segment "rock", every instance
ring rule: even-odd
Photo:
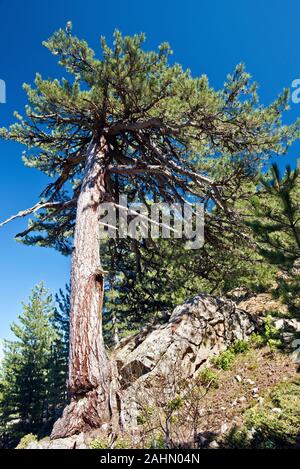
[[[282,413],[282,409],[280,408],[273,408],[270,410],[274,413],[279,413],[277,414]]]
[[[245,400],[247,400],[245,396],[242,396],[238,398],[238,402],[242,403],[245,402],[247,401]]]
[[[294,318],[295,319],[286,319],[280,318],[282,319],[279,319],[274,322],[274,326],[277,330],[289,333],[295,333],[300,332],[300,321]]]
[[[64,449],[62,450],[69,449],[88,449],[87,436],[83,433],[66,438],[51,440],[48,438],[43,439],[38,442],[32,442],[28,445],[26,449]]]
[[[232,290],[226,294],[227,297],[231,299],[235,302],[238,303],[247,299],[253,297],[254,294],[249,288],[245,287],[239,287]]]
[[[199,435],[198,438],[198,442],[200,447],[202,447],[206,446],[207,442],[207,438],[203,437],[205,436]]]
[[[237,382],[241,382],[242,381],[242,377],[240,375],[236,375],[235,378],[235,379]]]
[[[36,441],[32,441],[34,442],[29,443],[27,447],[25,448],[28,449],[48,449],[48,447],[47,447],[40,442]]]
[[[245,379],[245,383],[250,385],[254,385],[255,383],[253,380],[249,379]]]
[[[219,443],[215,440],[213,440],[209,445],[208,447],[211,449],[218,449],[219,447]]]
[[[258,394],[259,389],[260,388],[256,387],[254,388],[253,388],[251,392],[252,392],[252,395],[254,395]]]
[[[294,348],[293,346],[294,340],[296,336],[296,333],[288,332],[283,332],[281,335],[281,339],[282,341],[288,349],[292,349]]]
[[[223,423],[221,426],[219,433],[221,434],[225,434],[228,430],[229,427],[228,426],[226,423]]]
[[[171,392],[174,383],[187,378],[192,381],[197,376],[202,367],[208,367],[211,359],[225,349],[236,340],[246,340],[249,335],[256,330],[257,322],[250,314],[238,308],[234,302],[223,298],[218,298],[205,294],[201,294],[175,308],[167,323],[153,326],[121,342],[113,354],[118,380],[115,387],[118,388],[120,416],[123,428],[128,428],[136,425],[141,409],[145,404],[150,405],[157,397],[161,398],[159,388],[163,388],[166,394]]]

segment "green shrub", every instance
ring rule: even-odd
[[[225,371],[231,368],[233,362],[235,358],[235,354],[230,348],[225,351],[220,353],[218,357],[214,360],[214,363],[216,367]]]
[[[145,425],[145,424],[150,422],[151,420],[151,419],[155,413],[155,409],[156,410],[154,406],[146,405],[145,405],[141,411],[141,412],[137,417],[137,424],[140,425]]]
[[[202,385],[207,386],[209,385],[215,388],[219,387],[218,386],[218,377],[216,372],[209,368],[204,368],[201,372],[199,378]]]
[[[225,446],[232,448],[244,448],[248,447],[253,448],[271,449],[276,448],[292,448],[296,446],[299,435],[300,423],[300,379],[287,383],[283,383],[275,387],[262,407],[256,406],[246,411],[245,416],[245,423],[243,428],[232,430],[225,440]],[[280,409],[274,413],[274,408]]]
[[[16,448],[17,449],[26,449],[29,444],[33,442],[37,441],[37,436],[31,433],[22,437],[19,443]]]
[[[281,342],[279,338],[279,331],[275,328],[274,324],[274,320],[271,316],[267,316],[264,320],[264,336],[266,344],[267,345],[272,349],[275,349],[281,346]]]
[[[143,414],[139,414],[137,417],[137,425],[145,425],[147,423],[147,419],[146,415]]]
[[[280,335],[279,331],[275,328],[274,324],[274,320],[272,316],[269,315],[264,318],[263,329],[259,334],[252,334],[250,341],[255,346],[260,347],[267,346],[273,351],[282,346],[282,343],[280,339]]]
[[[248,429],[243,427],[244,428],[240,428],[235,426],[231,429],[229,433],[225,438],[225,439],[224,443],[225,447],[232,449],[249,449],[251,446],[251,434],[250,434]]]
[[[118,437],[118,438],[113,447],[115,449],[128,449],[132,448],[132,443],[130,439],[126,438]]]
[[[89,446],[90,449],[105,449],[109,448],[109,442],[107,438],[103,438],[103,439],[99,437],[91,442]]]
[[[235,358],[238,354],[246,352],[249,348],[249,346],[247,342],[243,340],[237,340],[235,343],[226,350],[220,353],[218,357],[215,358],[214,363],[216,367],[225,371],[231,368]]]
[[[260,348],[264,346],[265,345],[265,341],[262,335],[258,333],[253,333],[250,338],[250,344],[257,348]]]
[[[165,441],[165,437],[163,433],[160,432],[156,434],[151,441],[149,447],[151,449],[167,449],[166,443]]]
[[[249,343],[244,340],[238,340],[231,346],[233,347],[230,347],[232,351],[236,354],[244,353],[245,352],[249,350]]]
[[[90,443],[89,448],[92,449],[98,449],[96,450],[103,449],[107,449],[110,447],[110,443],[108,438],[101,438],[99,437]],[[114,449],[125,449],[133,447],[130,440],[126,438],[118,437],[116,441],[113,446]]]
[[[179,395],[176,396],[176,397],[170,400],[167,404],[167,408],[169,412],[173,412],[180,409],[182,406],[184,402],[184,398]]]

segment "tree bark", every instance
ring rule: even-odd
[[[60,438],[98,427],[102,424],[111,420],[110,390],[111,376],[111,367],[105,349],[102,333],[102,306],[104,289],[100,258],[100,240],[99,233],[100,205],[105,199],[106,190],[105,175],[107,144],[103,136],[91,142],[87,157],[84,177],[80,194],[78,199],[72,260],[71,281],[70,349],[69,368],[69,380],[68,385],[71,401],[64,411],[62,418],[55,423],[51,437]]]

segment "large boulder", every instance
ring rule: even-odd
[[[192,381],[201,368],[208,366],[211,359],[225,349],[236,340],[245,340],[256,329],[257,321],[252,314],[239,308],[233,301],[204,294],[200,294],[182,305],[175,308],[169,320],[166,324],[150,326],[137,334],[122,341],[113,354],[116,370],[119,401],[120,421],[124,429],[136,425],[143,399],[150,403],[152,391],[159,380],[164,383],[164,389],[169,383],[185,379]]]
[[[62,450],[71,449],[88,449],[88,444],[87,444],[85,435],[82,432],[81,434],[72,436],[67,438],[63,438],[54,440],[50,440],[49,438],[45,438],[39,441],[34,441],[29,444],[26,449],[64,449]]]

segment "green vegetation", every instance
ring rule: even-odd
[[[222,352],[218,355],[213,362],[216,367],[223,370],[227,370],[230,369],[235,359],[236,355],[246,352],[249,348],[249,346],[247,342],[242,340],[238,340],[231,346],[226,350]]]
[[[266,398],[262,406],[256,405],[245,412],[245,423],[243,428],[236,428],[232,430],[225,440],[225,446],[232,448],[264,448],[268,449],[279,448],[294,448],[299,441],[300,431],[300,380],[299,379],[289,382],[285,382],[275,387]]]
[[[90,449],[95,449],[97,450],[113,448],[114,449],[124,449],[131,448],[131,443],[130,439],[123,438],[121,437],[117,437],[116,441],[111,444],[108,438],[101,438],[99,437],[91,442],[89,446]]]
[[[225,241],[220,241],[220,250],[207,244],[202,249],[194,251],[186,251],[181,243],[174,240],[159,240],[154,244],[150,241],[123,241],[119,245],[111,239],[104,248],[104,264],[114,278],[107,293],[105,324],[108,329],[108,337],[113,326],[111,319],[113,310],[115,310],[120,338],[130,331],[138,331],[140,326],[154,319],[165,320],[165,313],[199,291],[216,294],[223,294],[241,285],[257,292],[272,291],[275,297],[280,297],[294,315],[299,314],[300,266],[297,267],[297,260],[300,256],[298,244],[299,232],[299,215],[300,178],[298,168],[293,171],[288,167],[281,179],[277,166],[273,165],[267,176],[257,176],[257,185],[247,185],[240,194],[235,206],[244,218],[246,225],[252,230],[247,234],[256,244],[256,250],[244,243],[235,242],[232,237]],[[110,256],[105,255],[108,249]]]
[[[98,449],[96,450],[103,449],[108,449],[109,447],[109,440],[107,439],[97,438],[90,443],[89,448],[92,449]]]
[[[251,336],[251,343],[259,347],[267,345],[272,352],[277,348],[282,347],[282,343],[279,336],[279,331],[275,328],[274,323],[274,319],[271,315],[267,315],[263,320],[263,325],[260,333],[256,333]]]
[[[26,449],[29,444],[38,440],[37,436],[31,433],[22,437],[19,443],[16,448],[17,449]]]
[[[5,342],[4,357],[1,365],[0,386],[0,437],[6,446],[15,446],[21,437],[30,431],[42,436],[47,433],[60,414],[67,401],[66,387],[67,369],[67,352],[64,331],[62,324],[63,313],[56,309],[52,297],[42,283],[34,288],[28,303],[23,305],[23,313],[19,317],[18,323],[14,323],[11,327],[16,339]]]
[[[218,386],[218,376],[216,372],[210,368],[204,368],[201,372],[199,376],[199,380],[202,385],[205,386],[211,386],[217,388]]]
[[[300,256],[300,207],[299,203],[300,191],[300,184],[299,167],[292,170],[290,166],[286,167],[285,173],[281,176],[277,164],[273,164],[267,175],[259,178],[260,185],[257,191],[246,204],[250,217],[247,221],[253,232],[254,237],[258,244],[259,252],[263,257],[268,265],[276,267],[277,273],[279,269],[281,274],[277,276],[278,288],[275,294],[283,299],[293,314],[300,314],[299,292],[300,288],[300,271],[298,263]]]

